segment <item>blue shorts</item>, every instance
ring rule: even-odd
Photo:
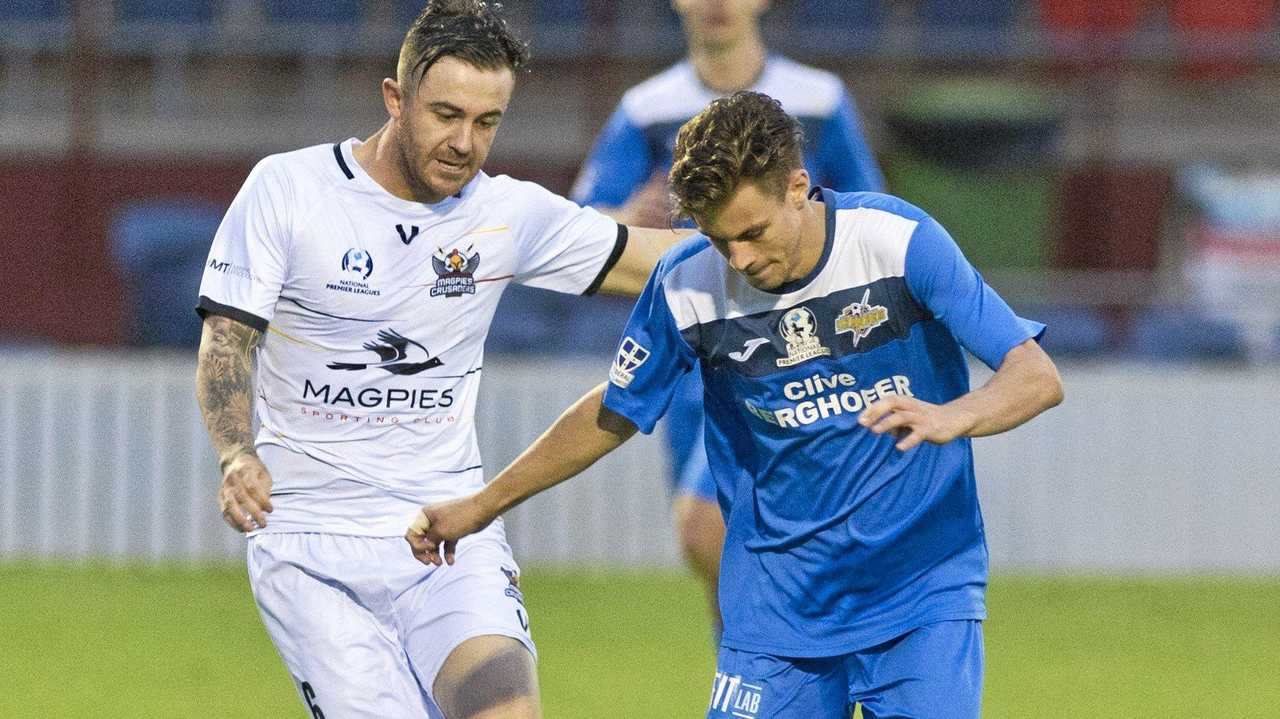
[[[678,386],[666,414],[666,430],[665,437],[671,474],[672,495],[691,495],[710,502],[715,502],[717,498],[715,481],[710,471],[704,448],[703,387],[698,373],[691,373]]]
[[[863,719],[975,719],[979,718],[983,664],[983,646],[980,620],[943,621],[921,627],[875,647],[842,656],[810,659],[793,659],[720,648],[707,719],[850,719],[855,703],[862,703]]]

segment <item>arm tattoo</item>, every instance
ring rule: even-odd
[[[205,321],[198,355],[197,376],[197,396],[205,424],[223,469],[240,454],[255,454],[252,431],[253,381],[252,350],[262,341],[262,332],[225,317],[211,315]]]

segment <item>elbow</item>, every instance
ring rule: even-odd
[[[1047,368],[1042,381],[1043,403],[1046,410],[1057,406],[1061,404],[1065,396],[1062,381],[1059,373],[1055,365],[1051,361]]]

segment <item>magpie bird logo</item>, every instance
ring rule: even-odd
[[[429,351],[421,344],[405,337],[394,330],[387,329],[379,331],[375,340],[364,343],[364,349],[376,353],[380,359],[374,362],[360,363],[332,363],[327,365],[328,369],[354,371],[372,368],[379,368],[396,375],[413,375],[444,364],[441,359],[431,356]]]

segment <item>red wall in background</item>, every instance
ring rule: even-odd
[[[46,340],[69,344],[111,345],[123,342],[130,322],[123,291],[111,254],[107,231],[117,208],[140,199],[193,197],[228,205],[251,168],[254,159],[217,162],[163,158],[137,160],[90,158],[43,161],[0,160],[0,254],[5,269],[0,270],[0,338]],[[562,192],[572,180],[573,168],[534,167],[490,170],[491,174],[506,172]]]
[[[162,197],[192,197],[228,204],[250,169],[250,162],[178,161],[160,158],[152,160],[63,159],[51,161],[0,161],[0,246],[8,270],[0,274],[0,335],[15,338],[45,339],[72,344],[115,344],[121,342],[128,324],[121,281],[114,267],[106,232],[117,207],[135,200]]]
[[[191,197],[228,205],[249,171],[253,160],[215,162],[156,158],[149,160],[118,160],[0,161],[0,326],[0,338],[46,340],[70,344],[111,345],[123,342],[130,322],[122,285],[113,262],[107,232],[115,211],[124,204],[143,199]],[[1153,270],[1158,260],[1161,227],[1173,191],[1167,168],[1087,165],[1067,170],[1058,189],[1059,207],[1052,265],[1064,268]],[[534,165],[490,168],[491,175],[506,172],[563,193],[573,178],[573,168]]]

